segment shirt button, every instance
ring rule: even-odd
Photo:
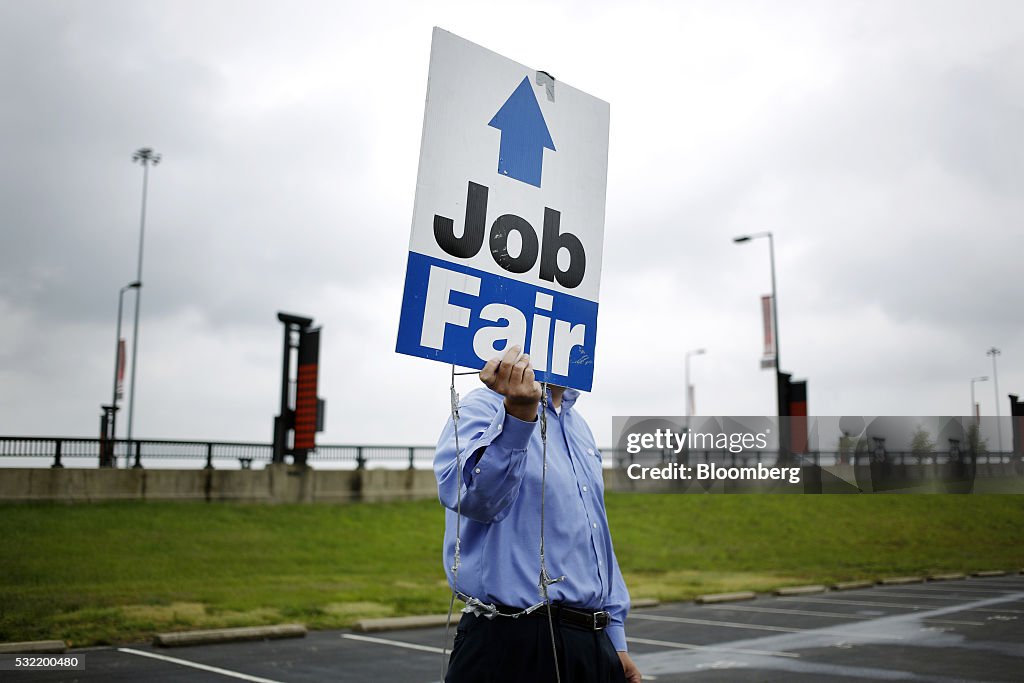
[[[502,429],[503,425],[499,424],[498,424],[496,428],[496,431],[500,432]]]
[[[597,528],[597,524],[596,523],[592,523],[592,527],[595,529]]]
[[[587,492],[588,489],[587,486],[584,485],[582,488],[583,492]]]
[[[474,472],[477,474],[481,473],[481,468],[475,468]]]
[[[594,450],[590,448],[588,448],[587,451],[588,455],[594,455]]]

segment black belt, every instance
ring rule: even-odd
[[[590,611],[577,609],[555,604],[549,605],[542,605],[527,615],[521,616],[546,617],[550,613],[552,620],[558,623],[570,625],[589,630],[598,631],[602,630],[608,626],[610,618],[609,611]],[[521,614],[525,608],[514,608],[501,605],[496,605],[498,612],[508,615]]]

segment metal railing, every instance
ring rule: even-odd
[[[113,443],[105,443],[101,439],[69,437],[30,437],[0,436],[0,466],[5,466],[14,458],[44,459],[52,460],[51,467],[59,468],[64,467],[68,459],[91,459],[98,466],[105,448],[110,449],[113,461],[121,467],[139,467],[158,461],[204,461],[204,467],[210,469],[228,467],[249,469],[256,465],[264,466],[272,462],[273,447],[271,443],[168,440],[119,440]],[[306,457],[311,466],[320,463],[345,466],[363,469],[369,466],[407,467],[411,470],[433,459],[434,446],[376,445],[320,445]]]
[[[254,461],[271,461],[272,444],[247,442],[217,442],[170,440],[120,440],[111,443],[95,438],[59,437],[22,437],[0,436],[0,458],[54,458],[51,467],[62,468],[66,459],[93,459],[98,466],[105,447],[109,449],[116,463],[124,462],[124,466],[142,465],[142,460],[205,460],[205,467],[213,468],[215,460],[234,460],[246,469]]]
[[[91,459],[98,467],[104,447],[111,449],[113,461],[122,467],[140,467],[155,461],[204,461],[204,468],[252,468],[254,464],[264,466],[272,462],[272,447],[271,443],[163,440],[119,440],[111,444],[95,438],[0,436],[0,468],[16,458],[52,460],[51,467],[64,467],[67,459]],[[856,466],[884,465],[915,466],[941,465],[952,463],[991,465],[1020,462],[1020,456],[1010,452],[973,454],[968,451],[919,454],[908,452],[856,452],[819,451],[796,455],[793,464],[828,466],[846,464]],[[314,467],[318,464],[365,469],[369,467],[429,468],[434,455],[435,446],[381,445],[326,445],[319,446],[307,455],[307,462]],[[692,451],[678,455],[670,451],[644,451],[632,454],[623,449],[607,448],[602,450],[605,467],[624,467],[635,462],[647,465],[684,461],[689,464],[710,463],[732,467],[756,466],[759,462],[771,467],[777,460],[777,451],[745,451],[738,453],[723,451]]]

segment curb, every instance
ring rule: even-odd
[[[965,579],[966,575],[962,573],[948,573],[944,574],[939,574],[929,575],[927,578],[928,581],[935,581],[956,580]]]
[[[926,579],[921,576],[907,576],[903,577],[894,577],[882,578],[877,582],[881,585],[900,585],[916,583],[923,583]]]
[[[646,599],[642,598],[631,601],[631,608],[648,608],[657,607],[661,604],[660,600],[656,599]]]
[[[439,614],[437,615],[424,615],[386,618],[376,618],[357,620],[351,629],[356,632],[374,632],[407,629],[427,628],[438,626],[443,626],[447,624],[447,614]],[[458,624],[462,613],[460,610],[454,610],[452,614],[452,624]]]
[[[694,601],[698,604],[711,604],[756,599],[756,594],[751,591],[745,591],[743,592],[737,592],[713,594],[708,594],[697,596]]]
[[[985,570],[979,571],[971,572],[971,576],[978,577],[993,577],[1004,576],[1008,573],[1003,570]]]
[[[0,653],[6,654],[55,653],[64,653],[67,649],[65,642],[61,640],[47,640],[43,641],[29,641],[0,643]]]
[[[202,630],[183,632],[159,633],[154,635],[153,640],[154,645],[165,647],[177,647],[195,645],[297,637],[305,637],[307,630],[304,624],[284,624],[280,625]]]
[[[774,590],[773,594],[779,596],[789,596],[811,594],[826,592],[827,588],[823,585],[806,585],[802,586],[785,587]]]
[[[873,581],[867,580],[856,580],[854,581],[850,581],[834,583],[830,587],[834,590],[840,591],[867,588],[873,587],[875,585]]]

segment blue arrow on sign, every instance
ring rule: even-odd
[[[556,151],[545,121],[527,76],[519,85],[487,125],[501,130],[498,165],[499,173],[540,188],[544,148]]]

